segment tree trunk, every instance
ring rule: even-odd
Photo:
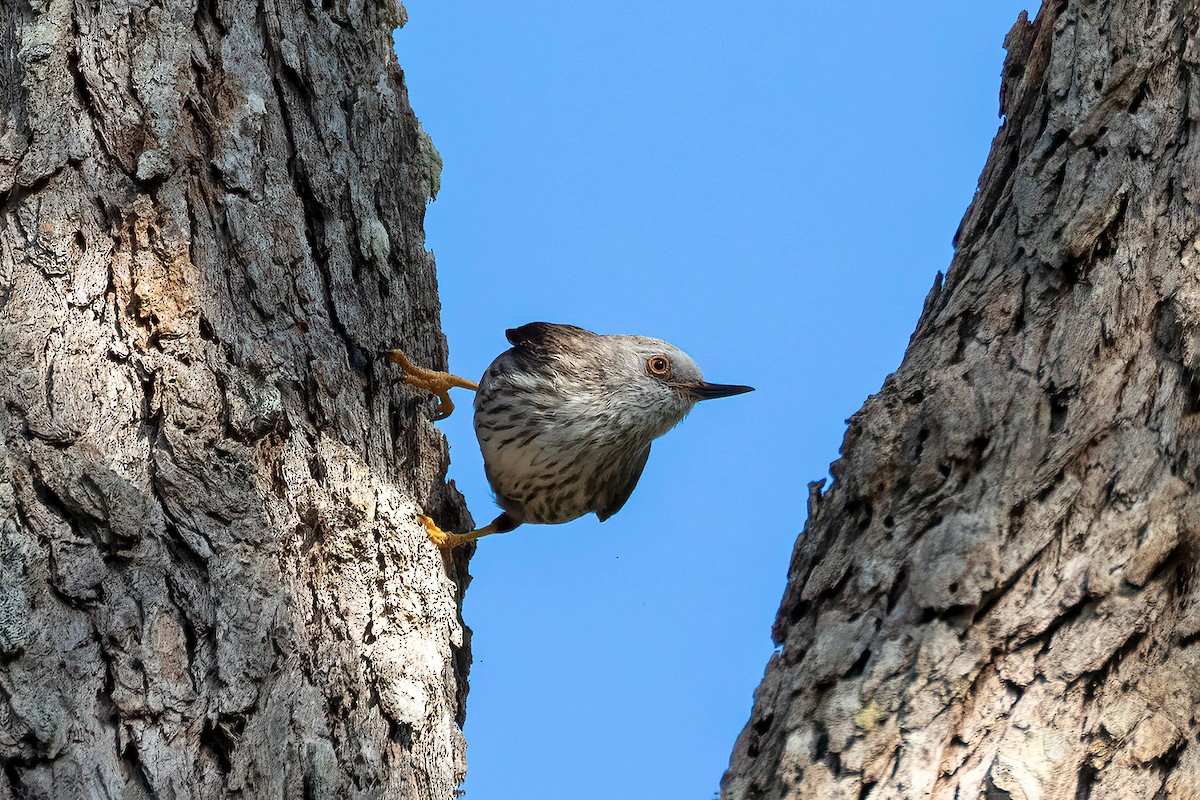
[[[449,527],[468,524],[461,499],[445,486],[446,444],[429,422],[431,402],[400,385],[376,351],[401,345],[422,363],[445,364],[433,261],[424,248],[423,213],[438,180],[439,158],[411,112],[390,36],[405,14],[395,0],[105,0],[3,0],[0,8],[0,578],[0,797],[358,797],[449,798],[464,774],[462,722],[469,654],[458,610],[460,591],[414,518],[425,509]]]
[[[1195,0],[1047,0],[1033,24],[1023,15],[1008,36],[1000,103],[1005,119],[961,228],[945,283],[936,280],[902,366],[852,419],[828,492],[814,486],[808,524],[796,547],[774,633],[778,644],[723,783],[723,798],[880,799],[885,798],[1112,799],[1200,797],[1200,582],[1193,579],[1200,548],[1200,141],[1200,17]]]

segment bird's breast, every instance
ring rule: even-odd
[[[493,375],[491,370],[485,375],[476,398],[475,427],[489,481],[501,506],[533,523],[562,523],[600,509],[607,496],[608,485],[627,451],[635,451],[644,446],[614,418],[611,411],[581,397],[566,396],[548,381],[540,381],[534,376]]]

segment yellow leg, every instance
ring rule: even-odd
[[[455,387],[469,389],[473,391],[478,390],[478,384],[447,373],[418,367],[412,364],[401,350],[392,350],[388,356],[388,361],[400,367],[403,372],[402,379],[409,385],[435,393],[439,399],[435,414],[435,420],[445,419],[453,412],[454,404],[447,393],[449,389]]]
[[[418,516],[418,519],[426,529],[429,539],[439,548],[446,551],[494,533],[502,533],[510,531],[520,523],[505,514],[501,514],[493,522],[482,528],[463,534],[448,533],[440,529],[430,517],[423,515]]]

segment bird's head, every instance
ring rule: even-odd
[[[620,354],[619,360],[623,381],[621,392],[630,402],[630,406],[641,410],[643,424],[657,437],[676,425],[699,401],[731,396],[752,391],[753,387],[741,385],[719,384],[706,382],[700,369],[691,357],[673,345],[657,339],[634,336],[613,336]]]

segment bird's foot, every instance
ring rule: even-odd
[[[457,534],[449,533],[442,530],[430,517],[423,515],[419,515],[418,519],[425,529],[428,537],[431,542],[441,550],[448,551],[461,543],[462,536]]]
[[[388,361],[399,366],[403,373],[402,380],[409,385],[432,392],[438,397],[438,404],[435,410],[435,420],[446,419],[454,409],[454,402],[449,398],[448,390],[455,387],[469,389],[473,391],[478,390],[478,385],[474,382],[463,379],[448,373],[424,368],[413,365],[401,350],[393,350],[388,355]]]

